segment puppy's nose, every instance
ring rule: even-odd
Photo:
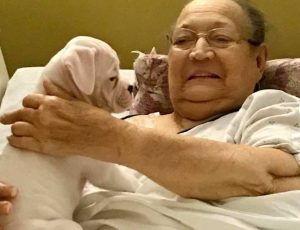
[[[129,85],[128,88],[127,88],[130,93],[132,93],[134,89],[134,86],[133,85]]]

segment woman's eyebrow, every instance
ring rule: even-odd
[[[216,21],[209,23],[205,25],[202,25],[211,29],[212,28],[219,27],[223,27],[228,25],[228,23],[223,21]],[[198,26],[194,24],[195,25],[185,23],[181,25],[180,24],[179,28],[186,28],[188,29],[195,28]]]

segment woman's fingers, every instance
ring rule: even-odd
[[[0,183],[0,201],[2,197],[3,198],[8,198],[10,199],[16,197],[17,193],[18,192],[16,187],[4,184],[5,183]]]
[[[268,189],[268,193],[276,193],[289,191],[294,190],[300,190],[300,169],[299,164],[294,157],[294,156],[281,150],[273,149],[269,149],[264,149],[264,154],[266,154],[262,160],[268,164],[268,172],[272,177]]]
[[[281,177],[300,176],[300,168],[298,163],[292,154],[285,152],[284,151],[272,148],[261,148],[262,152],[261,153],[262,158],[262,162],[266,162],[268,166],[268,172],[272,175],[276,177]]]
[[[293,176],[295,177],[290,177],[274,178],[273,181],[273,191],[271,192],[275,193],[284,192],[294,190],[300,190],[300,177],[298,176]]]
[[[270,173],[275,176],[289,177],[296,176],[300,177],[300,168],[299,164],[294,157],[294,156],[288,153],[285,153],[285,155],[281,155],[281,160],[282,162],[277,164],[277,165],[274,164],[271,168],[271,169]],[[300,183],[300,179],[299,177],[299,181]]]
[[[0,215],[5,215],[9,214],[12,207],[12,206],[11,202],[7,201],[0,201]]]
[[[12,136],[14,135],[10,136],[7,139],[10,145],[11,145],[17,148],[24,149],[36,152],[42,152],[41,146],[39,142],[35,139],[36,138],[30,137],[22,136],[24,137]]]
[[[31,123],[19,121],[12,124],[11,129],[13,135],[16,136],[32,136],[34,128]]]
[[[270,176],[270,180],[266,184],[265,190],[263,193],[267,194],[274,193],[285,192],[293,190],[300,190],[300,168],[298,163],[295,159],[294,156],[281,150],[270,148],[260,148],[261,152],[260,153],[261,159],[259,159],[267,165],[267,171]]]
[[[45,96],[41,94],[30,94],[25,97],[24,96],[23,102],[23,106],[26,108],[38,109],[45,99]]]
[[[5,114],[0,117],[0,122],[4,124],[11,124],[18,121],[23,121],[31,123],[33,123],[37,120],[38,112],[42,106],[44,106],[50,103],[49,102],[53,100],[54,99],[41,94],[28,94],[23,100],[23,104],[24,108],[8,113]]]
[[[55,96],[68,100],[74,100],[75,98],[75,96],[70,94],[61,88],[50,81],[46,80],[44,80],[43,85],[47,95]]]
[[[5,124],[11,124],[18,121],[24,121],[32,123],[34,120],[35,114],[34,116],[35,111],[34,109],[28,108],[24,108],[8,113],[4,114],[1,116],[0,117],[0,123]]]
[[[24,108],[8,113],[4,114],[0,117],[0,122],[3,124],[11,124],[18,121],[25,121],[31,123],[35,120],[35,113],[36,111],[45,99],[44,95],[38,94],[30,94],[23,99],[23,104]]]
[[[17,196],[18,191],[17,190],[14,186],[7,185],[3,183],[0,182],[0,215],[5,215],[9,214],[12,207],[12,203],[10,201]]]

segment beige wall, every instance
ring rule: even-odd
[[[0,0],[0,42],[10,75],[18,68],[25,66],[34,66],[43,65],[71,38],[78,35],[90,35],[107,41],[116,49],[120,56],[122,68],[131,68],[135,55],[129,53],[133,50],[149,51],[155,45],[160,53],[167,53],[167,42],[165,38],[170,26],[174,21],[180,9],[187,0]],[[300,57],[300,0],[252,0],[265,12],[271,23],[269,40],[271,58],[280,57]]]
[[[270,58],[296,57],[300,57],[300,0],[252,0],[265,14],[269,24],[269,31],[267,35],[267,40],[269,47],[270,54]]]
[[[90,35],[107,41],[116,49],[120,56],[121,62],[123,68],[131,68],[135,55],[130,53],[133,50],[150,51],[153,46],[157,46],[159,52],[166,52],[167,43],[165,37],[171,23],[177,15],[185,0],[0,0],[0,13],[1,17],[0,22],[1,29],[0,34],[0,42],[10,75],[14,72],[16,68],[24,66],[33,66],[46,64],[50,57],[54,55],[58,50],[62,48],[69,39],[78,35]]]

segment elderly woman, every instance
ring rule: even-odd
[[[299,167],[295,158],[300,149],[293,124],[299,122],[299,99],[279,91],[272,90],[260,91],[253,94],[256,85],[262,77],[267,57],[267,51],[264,41],[264,19],[260,12],[245,0],[194,0],[185,6],[178,18],[174,30],[169,55],[169,80],[170,94],[174,110],[173,114],[137,116],[124,121],[115,118],[103,110],[75,100],[50,82],[44,82],[49,96],[35,94],[27,96],[23,102],[24,108],[1,117],[2,124],[12,124],[13,135],[9,137],[10,144],[16,147],[59,156],[69,156],[75,154],[124,165],[146,176],[141,184],[150,183],[168,193],[167,197],[177,194],[182,197],[206,200],[217,200],[240,196],[255,196],[300,189]],[[7,200],[11,187],[3,185],[0,189],[3,200]]]

